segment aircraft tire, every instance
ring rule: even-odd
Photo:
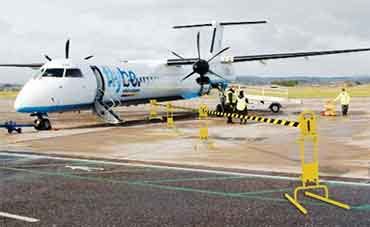
[[[50,130],[51,128],[51,124],[49,120],[47,119],[36,119],[34,122],[34,126],[36,130]]]

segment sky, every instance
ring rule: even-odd
[[[203,53],[209,50],[211,34],[210,28],[186,30],[173,30],[170,26],[193,23],[205,23],[216,20],[221,21],[235,21],[266,20],[270,23],[263,25],[227,27],[224,32],[224,45],[232,47],[226,55],[241,55],[266,54],[283,52],[359,48],[370,47],[370,28],[368,24],[370,1],[362,0],[343,1],[333,0],[312,0],[308,1],[286,0],[181,0],[137,0],[133,1],[111,0],[76,0],[72,1],[60,0],[3,0],[0,9],[0,63],[35,63],[44,62],[43,54],[47,54],[53,58],[61,58],[64,54],[64,44],[67,38],[71,38],[71,57],[76,60],[92,54],[96,56],[91,63],[113,64],[125,59],[162,59],[173,58],[169,51],[173,50],[187,57],[194,57],[196,53],[195,41],[196,33],[201,30],[201,45]],[[271,60],[265,65],[258,62],[239,63],[234,65],[237,75],[274,75],[278,76],[295,75],[330,75],[370,75],[370,53],[356,53],[333,56],[312,57],[308,60],[298,59]],[[0,73],[0,83],[25,83],[32,75],[33,71],[28,69],[1,68]]]

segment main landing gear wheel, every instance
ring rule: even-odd
[[[41,118],[37,118],[34,122],[34,126],[36,130],[50,130],[51,128],[51,124],[49,120],[50,119]]]

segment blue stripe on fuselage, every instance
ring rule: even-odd
[[[21,107],[15,110],[18,112],[23,113],[42,113],[61,112],[65,112],[69,111],[78,110],[88,109],[92,108],[93,104],[94,103],[84,103],[82,104],[63,105],[47,106],[39,106],[25,107]]]
[[[190,99],[199,97],[199,92],[189,92],[181,94],[181,97],[184,99]]]

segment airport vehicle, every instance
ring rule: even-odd
[[[34,127],[34,125],[32,124],[18,124],[14,121],[7,121],[3,124],[0,124],[0,128],[5,128],[8,132],[10,134],[13,132],[22,133],[22,128],[25,127]]]
[[[17,64],[0,64],[0,67],[29,67],[37,70],[35,74],[22,88],[15,101],[14,106],[17,112],[27,113],[36,118],[34,122],[36,130],[51,130],[51,124],[48,118],[48,113],[57,112],[76,111],[90,109],[99,117],[106,122],[113,124],[119,124],[123,120],[113,111],[114,107],[125,105],[134,105],[147,103],[152,99],[159,101],[166,101],[198,97],[208,93],[212,89],[218,89],[224,91],[227,87],[229,82],[234,80],[233,64],[242,62],[257,61],[263,62],[267,60],[325,55],[366,51],[370,51],[370,48],[290,53],[266,54],[259,55],[231,56],[224,55],[229,48],[222,45],[224,27],[228,26],[261,24],[267,21],[252,21],[248,22],[216,22],[201,24],[174,26],[174,29],[212,27],[212,39],[208,58],[203,58],[200,53],[200,33],[198,32],[196,42],[197,57],[186,58],[174,52],[175,58],[171,59],[144,61],[124,61],[118,65],[98,65],[90,64],[89,60],[94,56],[89,56],[80,60],[70,60],[70,40],[66,42],[64,59],[53,59],[45,54],[46,63]]]
[[[289,89],[285,87],[280,87],[276,85],[266,86],[247,86],[243,85],[238,88],[244,90],[245,94],[249,101],[248,105],[248,109],[253,110],[260,110],[269,111],[276,114],[280,112],[282,108],[289,104],[302,104],[302,100],[294,98],[289,98]]]

